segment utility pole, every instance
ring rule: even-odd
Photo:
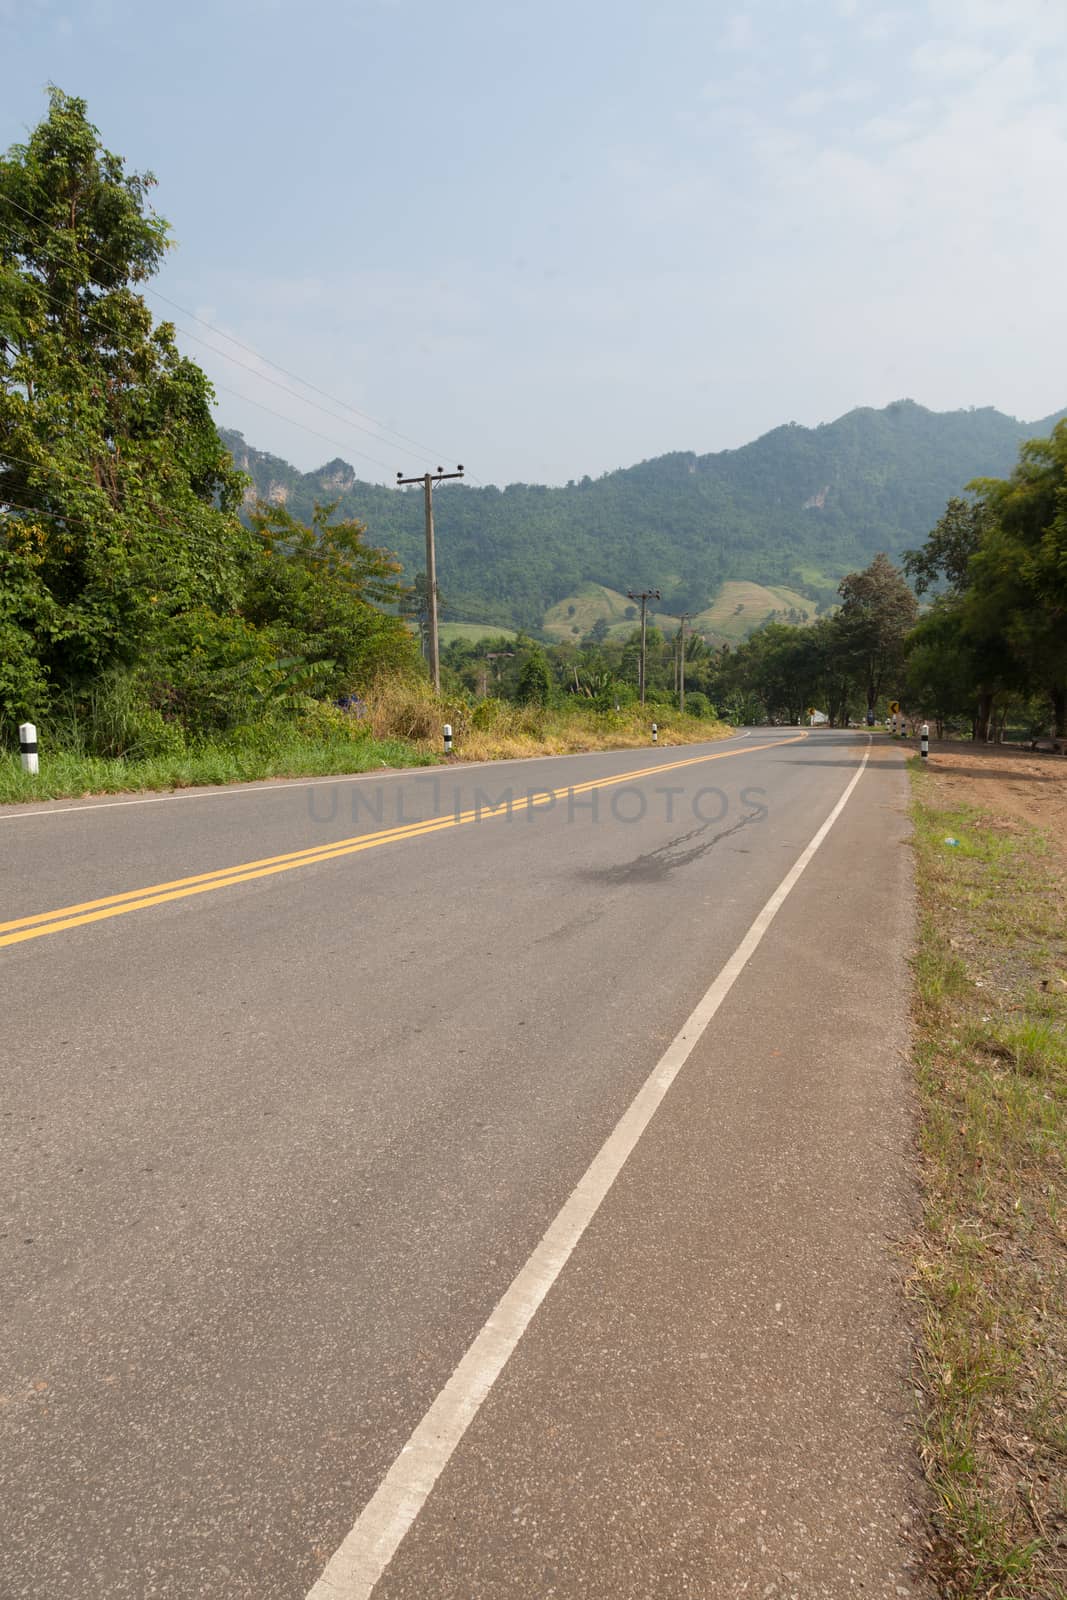
[[[428,472],[418,477],[404,478],[401,472],[397,472],[397,487],[422,483],[424,487],[428,624],[427,629],[428,660],[435,692],[440,693],[440,674],[438,628],[438,601],[432,495],[433,485],[451,479],[461,479],[465,472],[461,463],[455,472],[445,473],[439,465],[435,473]]]
[[[641,645],[639,674],[640,702],[643,707],[645,703],[646,691],[646,613],[647,603],[650,598],[661,599],[659,588],[653,590],[637,592],[627,590],[628,599],[640,600],[641,606]]]
[[[685,626],[691,615],[683,612],[680,617],[679,640],[679,713],[684,715],[685,703]]]

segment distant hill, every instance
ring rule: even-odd
[[[707,627],[734,633],[745,611],[723,610],[722,585],[728,580],[788,591],[773,608],[784,612],[831,601],[839,578],[884,549],[893,557],[923,540],[952,496],[977,476],[1008,474],[1025,439],[1047,435],[1062,413],[1027,424],[990,408],[937,413],[904,399],[879,410],[860,408],[815,429],[787,423],[742,448],[704,455],[680,451],[558,488],[524,484],[478,488],[465,483],[442,486],[435,495],[439,581],[453,619],[542,630],[548,612],[555,637],[567,637],[590,606],[590,584],[612,592],[601,610],[616,626],[618,593],[630,587],[660,587],[664,613],[709,613]],[[422,493],[365,484],[342,459],[304,475],[279,458],[254,450],[239,434],[221,429],[223,440],[260,495],[285,500],[295,515],[308,516],[316,499],[339,499],[341,511],[367,522],[372,541],[395,550],[411,575],[423,567]]]
[[[550,638],[558,641],[573,640],[588,634],[598,621],[606,623],[606,636],[627,637],[632,633],[639,608],[625,594],[595,583],[583,584],[574,595],[569,595],[549,608],[543,619],[542,630]],[[648,614],[648,623],[672,631],[677,627],[677,618],[652,607]]]
[[[726,580],[710,606],[693,617],[693,628],[700,633],[733,643],[747,637],[761,622],[770,618],[799,625],[815,621],[816,605],[812,599],[783,586],[768,587],[756,583]]]

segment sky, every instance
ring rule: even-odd
[[[1067,406],[1067,321],[1062,314],[1067,225],[1067,6],[1056,0],[454,0],[0,0],[0,147],[21,140],[45,113],[48,82],[84,99],[107,147],[158,178],[153,205],[171,223],[174,244],[154,287],[185,309],[149,300],[216,384],[218,421],[306,470],[340,455],[375,482],[462,462],[476,482],[562,482],[673,451],[735,447],[788,420],[814,426],[853,408],[909,397],[937,410],[990,405],[1030,421]]]

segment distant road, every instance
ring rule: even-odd
[[[0,1116],[0,1585],[5,1600],[246,1597],[264,1600],[550,1596],[578,1600],[909,1594],[907,1524],[913,1490],[906,1351],[894,1249],[911,1207],[905,1017],[910,904],[902,755],[857,733],[756,728],[719,744],[0,810],[0,966],[5,1001]]]

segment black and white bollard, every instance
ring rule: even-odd
[[[920,753],[923,760],[927,759],[929,752],[929,728],[928,723],[924,722],[921,726],[920,735]]]
[[[39,769],[37,730],[34,724],[27,722],[19,725],[19,733],[21,764],[23,770],[31,775],[38,775]]]
[[[443,728],[444,748],[444,753],[451,756],[453,749],[453,732],[452,725],[446,723]]]
[[[651,729],[651,735],[653,744],[658,743],[658,723],[654,722],[653,721]]]

